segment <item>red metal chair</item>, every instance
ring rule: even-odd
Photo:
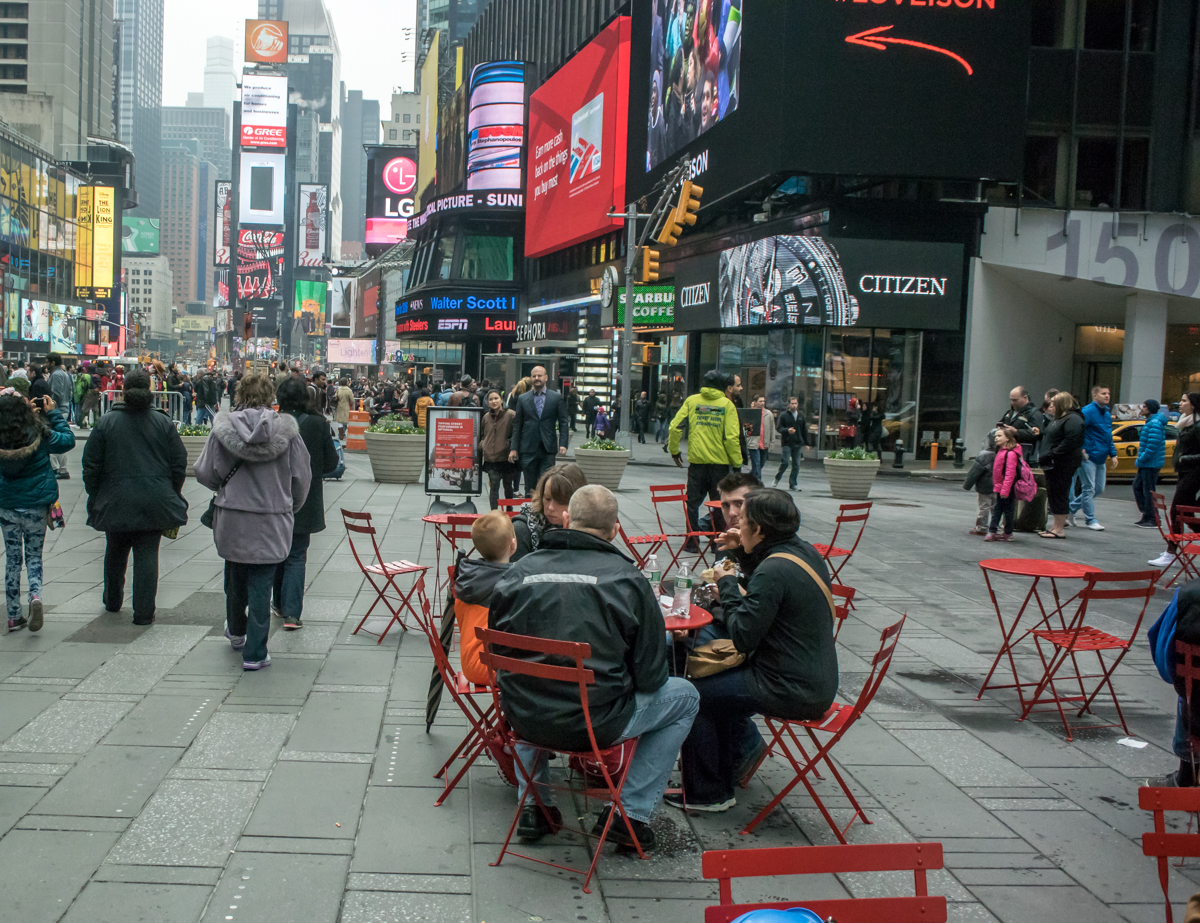
[[[620,817],[633,841],[637,845],[637,837],[619,799],[636,749],[636,739],[601,749],[596,740],[589,708],[588,687],[595,684],[594,672],[583,665],[591,655],[590,644],[531,637],[478,628],[478,635],[486,644],[481,660],[497,675],[503,672],[540,679],[577,685],[591,750],[570,751],[544,746],[535,747],[549,756],[558,752],[594,768],[578,777],[584,787],[582,791],[585,797],[607,798],[613,807],[595,845],[590,866],[586,871],[551,862],[510,849],[509,845],[526,801],[531,794],[551,826],[556,826],[540,796],[530,773],[519,759],[515,761],[517,770],[526,781],[525,796],[518,800],[516,811],[498,857],[491,865],[498,866],[507,854],[585,876],[582,887],[583,893],[591,893],[588,886],[615,818]],[[503,716],[503,705],[498,682],[494,687],[494,700],[497,713]],[[618,769],[610,772],[610,762],[604,757],[620,752]],[[586,837],[595,836],[583,829],[574,832]],[[646,858],[640,846],[636,845],[638,856]],[[526,658],[538,657],[541,662]]]
[[[835,583],[831,586],[831,592],[835,599],[835,615],[834,638],[836,640],[853,604],[853,600],[856,590],[843,584]],[[840,604],[837,600],[843,600]]]
[[[702,876],[719,882],[719,905],[705,907],[705,923],[730,923],[740,915],[754,910],[805,907],[824,919],[829,918],[844,923],[947,923],[947,898],[928,894],[927,871],[943,869],[943,848],[940,842],[863,845],[813,846],[707,851],[702,854]],[[732,878],[807,874],[846,874],[894,871],[913,871],[915,896],[900,896],[734,904],[732,896]]]
[[[412,605],[415,596],[417,600],[425,601],[424,575],[428,567],[404,560],[384,563],[376,538],[376,533],[370,513],[360,513],[342,509],[341,513],[352,553],[357,564],[364,576],[376,592],[377,597],[352,633],[377,634],[363,628],[378,604],[382,601],[392,616],[382,632],[377,635],[377,645],[381,643],[393,624],[399,624],[403,631],[409,630],[402,613],[406,610],[416,618],[417,614]],[[375,563],[365,563],[355,544],[355,535],[364,535],[370,538]],[[398,576],[417,575],[407,593],[403,592],[395,581]]]
[[[853,706],[834,703],[821,719],[814,721],[802,721],[763,716],[772,737],[767,747],[774,753],[782,753],[795,771],[795,775],[742,831],[742,835],[748,835],[773,811],[798,783],[803,784],[841,844],[846,844],[844,833],[857,817],[865,823],[871,823],[842,776],[829,757],[830,751],[861,716],[872,700],[885,677],[898,639],[907,617],[906,613],[900,620],[882,631],[879,650],[872,660],[871,669]],[[811,774],[818,775],[819,763],[824,763],[854,809],[854,814],[844,828],[839,828],[807,777]],[[810,757],[796,732],[799,728],[805,732],[815,749]],[[830,735],[824,743],[816,736],[817,732]]]
[[[1052,703],[1061,718],[1068,740],[1073,740],[1072,729],[1062,706],[1064,702],[1079,703],[1078,717],[1089,711],[1097,695],[1106,688],[1116,708],[1117,722],[1086,727],[1120,727],[1129,734],[1111,678],[1113,673],[1132,645],[1161,572],[1151,570],[1125,573],[1091,573],[1084,576],[1085,586],[1079,593],[1080,605],[1070,623],[1063,629],[1036,628],[1032,632],[1045,671],[1031,698],[1025,701],[1020,721],[1026,720],[1037,706]],[[1119,637],[1085,623],[1089,603],[1094,600],[1139,600],[1141,607],[1127,639]],[[1078,694],[1061,694],[1054,680],[1069,659],[1074,673],[1066,681],[1069,686],[1078,687]],[[1081,674],[1077,656],[1096,653],[1100,672],[1096,674]],[[1103,655],[1106,651],[1114,654],[1107,665]],[[1096,681],[1090,692],[1085,688],[1088,680]]]
[[[1171,587],[1181,576],[1186,580],[1200,578],[1200,570],[1193,559],[1200,551],[1200,507],[1181,506],[1176,508],[1176,521],[1171,520],[1169,507],[1163,494],[1151,493],[1155,509],[1157,526],[1165,542],[1176,545],[1175,572],[1168,581],[1164,578],[1172,570],[1170,566],[1164,569],[1159,584],[1165,589]],[[1193,531],[1185,531],[1190,527]]]
[[[518,498],[514,499],[497,499],[498,508],[507,514],[511,519],[518,515],[522,507],[530,501],[523,498]]]
[[[625,532],[619,520],[617,526],[619,536],[625,545],[628,552],[634,559],[636,565],[640,570],[644,569],[651,554],[655,554],[667,542],[667,537],[663,535],[647,535],[630,537]]]
[[[451,663],[438,626],[435,621],[428,600],[423,600],[418,621],[428,640],[438,674],[446,691],[465,716],[469,726],[468,732],[433,778],[443,779],[444,788],[434,804],[440,807],[481,754],[489,752],[500,767],[502,774],[511,781],[515,781],[510,765],[510,739],[498,719],[491,686],[473,684]],[[456,761],[462,759],[462,766],[451,779],[450,773]],[[487,697],[481,704],[477,697]]]
[[[1200,857],[1200,833],[1166,833],[1165,811],[1174,811],[1196,814],[1200,813],[1200,789],[1194,787],[1178,788],[1141,787],[1138,791],[1140,809],[1153,812],[1154,832],[1143,832],[1141,840],[1144,855],[1157,859],[1159,877],[1165,901],[1167,923],[1173,923],[1173,913],[1169,895],[1169,857],[1192,858]]]
[[[863,503],[842,504],[839,508],[839,514],[835,522],[835,531],[829,545],[814,542],[813,546],[825,559],[829,567],[831,579],[834,583],[841,583],[840,572],[846,565],[856,550],[864,532],[873,503],[868,501]],[[856,523],[857,529],[853,543],[848,549],[837,545],[840,532],[845,525],[848,532],[854,529]],[[841,559],[835,567],[834,559]]]
[[[650,486],[649,490],[663,544],[672,555],[670,566],[677,567],[679,558],[689,542],[695,540],[700,548],[698,561],[708,566],[705,548],[706,540],[714,538],[721,533],[714,531],[699,531],[691,521],[687,505],[687,489],[686,484]],[[672,531],[664,522],[663,513],[677,502],[683,510],[684,532]],[[678,549],[672,548],[670,539],[683,539]]]

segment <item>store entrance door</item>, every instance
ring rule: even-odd
[[[1126,400],[1119,392],[1122,366],[1122,362],[1102,361],[1077,361],[1073,377],[1076,384],[1075,396],[1081,405],[1088,403],[1091,399],[1092,388],[1096,386],[1106,387],[1110,390],[1113,404]]]

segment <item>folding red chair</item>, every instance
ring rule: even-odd
[[[433,778],[443,779],[444,788],[434,804],[440,807],[481,754],[488,751],[500,766],[502,772],[511,782],[515,779],[510,768],[505,772],[510,752],[508,736],[498,720],[490,686],[470,683],[462,673],[454,668],[444,646],[428,600],[423,600],[418,621],[428,640],[437,671],[447,692],[466,718],[469,726],[468,732]],[[451,779],[450,773],[456,761],[462,759],[462,766]],[[487,697],[481,702],[476,697]]]
[[[802,783],[840,843],[846,844],[844,833],[857,817],[865,823],[871,823],[838,770],[829,757],[830,751],[861,716],[872,700],[885,677],[900,633],[907,618],[906,613],[901,620],[882,631],[879,650],[872,660],[871,669],[854,705],[833,704],[821,719],[814,721],[802,721],[763,716],[772,737],[768,748],[773,752],[781,752],[797,773],[742,831],[742,835],[748,835],[773,811],[798,783]],[[811,774],[818,775],[818,763],[824,763],[854,809],[854,814],[844,828],[839,828],[807,777]],[[796,732],[798,728],[806,732],[815,749],[810,757]],[[816,736],[816,732],[831,735],[823,744]]]
[[[714,538],[721,533],[714,531],[698,531],[690,519],[687,504],[687,487],[683,484],[651,486],[649,490],[663,544],[672,555],[670,566],[677,567],[679,558],[690,541],[695,540],[700,548],[698,561],[708,566],[705,548],[706,540]],[[664,524],[663,511],[673,503],[679,503],[683,511],[684,532],[672,531]],[[677,550],[671,547],[670,539],[684,539]]]
[[[1163,494],[1151,493],[1158,528],[1165,542],[1176,545],[1176,570],[1169,580],[1164,579],[1170,571],[1170,566],[1163,571],[1159,584],[1165,589],[1170,587],[1181,577],[1190,580],[1200,577],[1200,569],[1196,565],[1194,558],[1200,551],[1200,507],[1176,506],[1176,520],[1172,521],[1169,507]]]
[[[498,508],[507,514],[510,518],[515,518],[519,513],[522,507],[530,501],[523,498],[518,498],[514,499],[497,499]]]
[[[515,814],[497,859],[489,865],[498,866],[507,854],[585,876],[582,887],[583,893],[591,893],[588,887],[615,817],[621,817],[641,859],[646,857],[619,799],[636,749],[637,739],[601,749],[597,743],[590,714],[588,688],[595,683],[594,672],[583,665],[591,655],[590,644],[531,637],[478,628],[478,636],[486,643],[482,660],[496,676],[502,672],[576,685],[591,749],[584,751],[569,751],[551,747],[537,746],[547,756],[558,753],[566,755],[573,761],[586,763],[591,769],[579,777],[584,797],[606,798],[612,806],[594,849],[591,864],[586,871],[551,862],[510,849],[509,844],[530,793],[551,826],[558,827],[540,796],[529,771],[520,760],[515,760],[516,768],[526,782],[525,794],[518,802]],[[493,687],[496,712],[503,717],[503,705],[498,683]],[[618,768],[611,770],[606,754],[622,754]],[[596,836],[588,830],[572,830],[585,837]],[[559,662],[536,662],[526,657]],[[573,665],[559,665],[564,661]]]
[[[873,503],[868,501],[863,503],[842,504],[839,508],[839,513],[835,523],[835,531],[829,544],[814,543],[813,547],[822,555],[829,567],[831,579],[834,583],[841,583],[840,572],[846,565],[856,550],[863,534]],[[853,530],[854,524],[858,524],[853,543],[849,549],[838,547],[837,542],[843,526],[847,526],[849,531]],[[842,559],[835,567],[834,559]]]
[[[352,633],[377,634],[362,628],[381,601],[392,615],[385,629],[377,637],[377,645],[381,643],[393,624],[399,624],[403,631],[409,630],[402,613],[406,610],[416,618],[417,614],[412,605],[415,595],[417,600],[425,600],[424,576],[429,567],[404,560],[384,563],[370,514],[354,512],[342,509],[341,513],[352,553],[358,566],[367,580],[376,592],[377,597]],[[355,546],[355,534],[369,536],[376,564],[365,563]],[[415,574],[415,581],[405,594],[396,583],[396,577]],[[394,594],[394,600],[389,594],[389,590]]]
[[[625,532],[620,522],[617,523],[618,534],[639,570],[644,569],[651,554],[655,554],[667,542],[667,537],[663,535],[647,535],[630,537]]]
[[[1166,833],[1165,811],[1174,811],[1196,814],[1200,813],[1200,787],[1168,788],[1142,787],[1138,789],[1140,809],[1153,812],[1154,831],[1142,833],[1142,846],[1144,855],[1157,859],[1159,878],[1164,897],[1166,910],[1166,923],[1173,923],[1173,913],[1169,895],[1169,857],[1192,858],[1200,857],[1200,833]]]
[[[1060,716],[1069,741],[1073,739],[1072,728],[1062,707],[1064,702],[1080,703],[1076,718],[1091,710],[1092,704],[1101,691],[1107,689],[1117,713],[1117,722],[1086,727],[1120,727],[1129,734],[1112,681],[1112,675],[1132,645],[1161,572],[1152,570],[1126,573],[1089,573],[1084,576],[1085,586],[1079,593],[1080,605],[1070,623],[1063,629],[1035,628],[1032,632],[1045,671],[1031,698],[1025,701],[1020,721],[1027,719],[1037,706],[1052,703]],[[1084,623],[1089,604],[1094,600],[1127,600],[1141,600],[1141,606],[1127,640]],[[1078,694],[1061,694],[1055,680],[1056,676],[1069,660],[1074,674],[1065,680],[1067,686],[1078,687]],[[1081,674],[1077,656],[1096,653],[1100,672],[1095,674]],[[1103,655],[1106,651],[1114,654],[1107,665]],[[1085,688],[1088,680],[1096,681],[1090,692]]]
[[[729,923],[743,914],[760,909],[808,908],[822,919],[833,919],[840,923],[947,923],[947,898],[927,894],[927,871],[943,869],[943,850],[941,842],[792,847],[707,851],[702,854],[702,876],[719,882],[719,905],[705,907],[705,923]],[[732,897],[732,878],[807,874],[848,874],[893,871],[913,871],[915,896],[899,896],[735,904]]]
[[[835,615],[834,638],[836,642],[841,628],[848,616],[850,610],[853,606],[853,600],[856,590],[839,583],[834,583],[831,587],[831,592],[835,600]]]

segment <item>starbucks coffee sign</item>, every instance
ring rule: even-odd
[[[635,286],[633,290],[634,305],[633,310],[633,326],[672,326],[674,322],[674,313],[675,291],[673,286]],[[625,322],[626,291],[620,288],[617,312],[617,325],[622,326]]]

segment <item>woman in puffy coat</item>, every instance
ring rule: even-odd
[[[1042,435],[1039,447],[1041,468],[1045,471],[1048,509],[1053,518],[1053,525],[1038,534],[1048,539],[1064,539],[1069,505],[1069,490],[1074,473],[1081,466],[1084,437],[1084,418],[1073,396],[1065,391],[1060,391],[1050,400],[1054,417]]]

